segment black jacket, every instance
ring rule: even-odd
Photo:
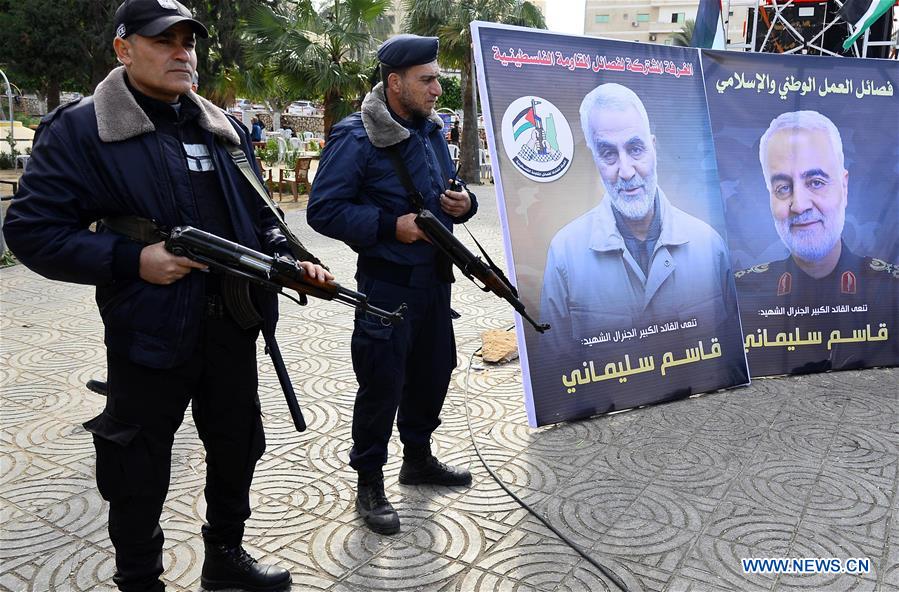
[[[364,98],[361,112],[351,115],[334,126],[323,151],[307,208],[307,221],[312,228],[325,235],[342,241],[364,256],[378,258],[395,264],[413,266],[429,266],[434,264],[437,249],[425,240],[404,245],[395,238],[396,221],[398,217],[413,211],[406,191],[386,151],[390,146],[397,146],[414,184],[423,197],[426,206],[449,230],[474,216],[478,208],[477,198],[470,191],[471,209],[457,220],[441,209],[439,201],[441,193],[448,188],[448,179],[456,177],[442,129],[443,122],[435,113],[422,120],[404,125],[388,109],[382,82]]]
[[[97,286],[97,300],[106,330],[106,344],[137,363],[158,368],[170,368],[186,360],[197,342],[205,301],[203,274],[193,272],[168,287],[148,283],[138,278],[140,245],[110,231],[91,232],[91,223],[107,216],[134,215],[155,220],[162,226],[197,225],[200,216],[190,183],[181,145],[176,138],[158,133],[125,84],[124,68],[117,68],[98,86],[93,96],[61,107],[44,118],[36,136],[30,163],[8,212],[3,232],[12,251],[26,265],[47,278]],[[199,123],[212,156],[238,243],[267,253],[288,252],[284,237],[277,229],[274,216],[232,162],[224,145],[240,145],[251,163],[256,163],[245,128],[199,95],[191,93],[185,97],[200,107]],[[275,297],[267,293],[254,295],[265,320],[263,330],[267,340],[273,337],[278,312]]]

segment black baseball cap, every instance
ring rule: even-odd
[[[189,22],[198,37],[208,38],[208,31],[204,25],[193,18],[193,14],[182,4],[175,0],[125,0],[117,9],[115,15],[115,25],[116,35],[121,38],[134,34],[150,37],[158,35],[179,22]]]

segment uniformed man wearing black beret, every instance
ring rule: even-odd
[[[738,290],[753,375],[811,371],[869,366],[895,361],[898,355],[899,265],[873,257],[867,257],[851,252],[842,237],[848,198],[849,172],[845,169],[842,142],[839,131],[830,119],[815,111],[795,111],[781,114],[773,120],[761,139],[759,153],[763,173],[770,195],[770,206],[776,231],[791,254],[786,259],[758,265],[736,273]],[[773,343],[778,333],[791,334],[798,328],[801,344],[781,346],[754,346],[768,335],[768,342]],[[869,337],[891,335],[886,339],[850,341],[853,330],[858,337],[863,329]],[[821,343],[808,343],[815,340],[814,333],[821,333]]]
[[[440,423],[439,417],[456,359],[450,304],[451,272],[414,222],[415,214],[399,170],[388,151],[396,151],[424,204],[448,229],[473,217],[478,206],[474,196],[463,187],[453,191],[449,186],[455,175],[440,120],[433,107],[442,93],[437,62],[438,39],[401,34],[382,44],[378,51],[382,80],[364,99],[361,111],[335,125],[326,143],[312,189],[307,214],[308,223],[320,233],[341,240],[358,253],[357,276],[359,289],[370,296],[372,304],[393,310],[404,302],[408,307],[404,322],[390,327],[368,314],[357,315],[352,341],[352,361],[359,385],[354,408],[350,464],[358,473],[357,508],[368,526],[377,533],[390,534],[400,530],[399,516],[386,498],[383,470],[395,418],[405,455],[399,477],[400,484],[470,485],[470,472],[443,464],[432,455],[430,437]]]

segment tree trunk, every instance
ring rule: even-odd
[[[478,150],[480,146],[478,134],[478,125],[477,110],[472,93],[472,85],[476,83],[472,76],[472,63],[470,54],[461,70],[461,84],[463,104],[463,122],[460,141],[460,177],[469,184],[481,184],[478,155]]]
[[[272,111],[273,131],[277,131],[281,129],[281,110],[277,108],[273,108]]]
[[[46,89],[47,111],[49,112],[59,106],[60,100],[60,84],[58,80],[52,79],[47,81]]]
[[[92,93],[100,82],[102,82],[112,69],[108,61],[94,55],[91,60],[91,67],[89,91]]]
[[[323,109],[323,137],[326,141],[330,134],[331,127],[336,123],[335,109],[339,96],[339,94],[329,91],[324,94]]]

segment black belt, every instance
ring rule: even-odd
[[[377,257],[370,257],[359,255],[357,263],[358,272],[371,278],[400,286],[418,288],[425,288],[448,282],[439,276],[437,266],[433,263],[417,265],[405,265],[396,263]]]

